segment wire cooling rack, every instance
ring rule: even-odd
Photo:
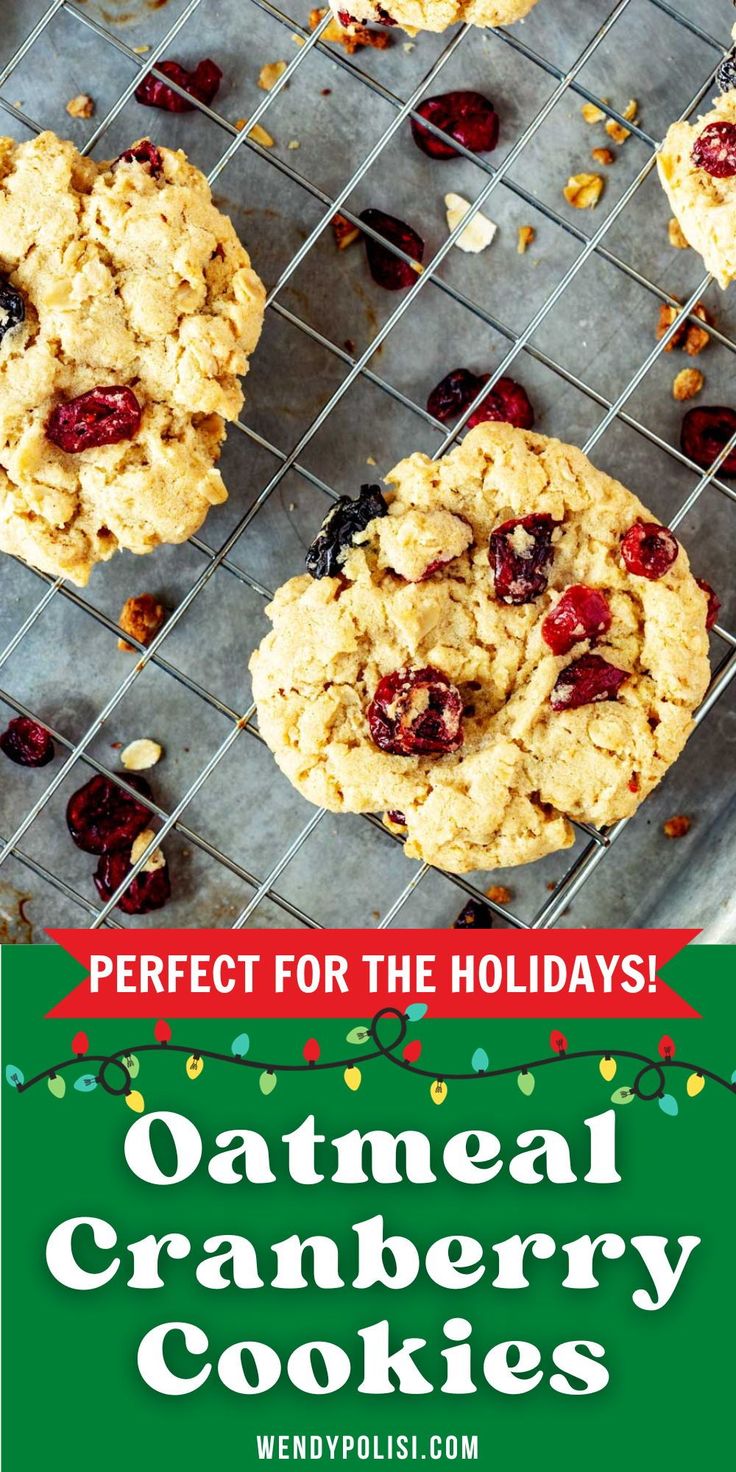
[[[260,742],[252,704],[245,710],[192,674],[175,654],[179,627],[220,571],[257,600],[267,600],[272,590],[242,564],[243,550],[271,536],[266,513],[277,489],[293,482],[306,487],[312,500],[310,523],[314,530],[325,512],[324,500],[338,493],[319,471],[319,435],[325,425],[337,423],[350,389],[357,384],[389,400],[412,425],[412,448],[424,448],[428,429],[441,438],[434,455],[443,455],[460,434],[468,417],[502,374],[513,371],[517,358],[552,375],[562,388],[581,394],[597,417],[583,448],[590,453],[609,429],[620,425],[661,454],[686,479],[688,491],[666,518],[674,529],[693,514],[705,494],[717,497],[727,513],[722,536],[732,535],[736,491],[718,475],[731,443],[708,474],[703,474],[639,407],[641,389],[676,332],[711,285],[710,276],[698,281],[665,335],[626,372],[624,387],[609,397],[596,382],[545,349],[544,328],[569,290],[583,281],[590,261],[605,262],[624,288],[633,285],[657,306],[663,303],[680,308],[680,301],[637,265],[632,244],[641,189],[652,175],[659,143],[640,122],[628,120],[600,93],[594,61],[610,40],[642,6],[651,13],[652,33],[662,24],[686,38],[708,62],[680,113],[689,117],[712,92],[714,73],[726,46],[703,25],[701,7],[679,0],[692,14],[662,0],[620,0],[609,9],[604,0],[591,0],[592,24],[579,26],[581,49],[571,64],[564,64],[526,44],[524,27],[494,33],[493,44],[510,48],[539,79],[538,96],[500,164],[479,158],[456,145],[482,179],[468,215],[437,249],[411,289],[391,299],[380,325],[376,317],[362,349],[331,328],[331,314],[316,319],[302,296],[287,289],[303,279],[299,269],[316,258],[336,210],[358,224],[351,199],[373,165],[385,155],[423,97],[443,89],[442,73],[451,74],[459,53],[479,38],[466,26],[431,42],[432,65],[413,74],[411,93],[404,101],[382,78],[370,52],[351,56],[323,41],[330,14],[313,30],[266,0],[249,0],[240,7],[244,27],[257,12],[297,44],[287,69],[244,119],[234,120],[200,103],[197,108],[221,140],[215,157],[204,163],[217,198],[247,150],[260,161],[263,189],[272,169],[302,193],[305,217],[315,221],[286,260],[282,260],[268,298],[268,312],[329,357],[339,375],[289,449],[275,442],[252,423],[249,405],[230,438],[240,433],[254,452],[261,479],[246,507],[216,547],[205,540],[210,524],[191,542],[196,570],[157,637],[125,666],[126,672],[80,730],[68,735],[59,717],[53,725],[38,712],[39,701],[28,703],[10,689],[0,688],[8,713],[33,716],[51,732],[61,758],[51,773],[34,774],[33,798],[0,838],[0,866],[10,859],[63,898],[65,919],[72,913],[91,926],[121,926],[115,912],[117,900],[153,850],[168,834],[227,877],[229,895],[236,897],[223,921],[234,927],[283,924],[318,928],[324,921],[289,892],[288,873],[327,816],[292,797],[299,825],[294,832],[277,815],[274,826],[284,830],[260,869],[252,869],[230,850],[234,847],[191,816],[216,771],[228,763],[232,748]],[[33,845],[33,834],[51,811],[57,826],[64,821],[55,795],[65,796],[94,772],[111,773],[114,767],[96,742],[135,686],[153,669],[185,691],[193,747],[202,706],[224,723],[226,732],[204,765],[198,754],[175,803],[147,803],[158,826],[155,839],[134,865],[122,888],[102,906],[67,876],[60,862],[49,863],[44,842]],[[462,272],[448,258],[457,237],[475,213],[504,194],[530,208],[559,238],[560,269],[549,292],[530,296],[533,310],[524,324],[511,326],[463,286]],[[394,342],[425,307],[431,325],[433,304],[450,307],[478,327],[491,330],[503,346],[488,383],[452,431],[446,434],[412,393],[400,386],[401,374],[378,373],[377,361],[391,334]],[[87,44],[93,39],[101,72],[111,49],[129,65],[129,80],[106,105],[85,139],[84,150],[105,158],[106,138],[127,106],[143,71],[155,70],[157,60],[177,54],[176,38],[196,15],[219,9],[219,0],[182,0],[172,25],[159,29],[155,46],[137,49],[126,42],[124,27],[109,27],[86,1],[53,0],[45,10],[28,3],[29,30],[0,70],[0,106],[25,138],[49,124],[10,98],[15,80],[32,77],[35,60],[61,20],[77,28]],[[249,134],[256,124],[278,114],[279,101],[287,87],[299,85],[326,56],[340,81],[388,120],[355,168],[350,168],[341,184],[333,167],[328,188],[295,165],[297,141],[281,156]],[[533,153],[540,136],[565,101],[574,103],[577,115],[583,102],[592,102],[637,140],[645,158],[596,229],[589,216],[573,217],[559,208],[560,193],[539,188]],[[501,923],[524,928],[553,928],[624,832],[626,820],[603,832],[578,824],[577,842],[565,873],[546,886],[550,892],[527,915],[485,897],[488,877],[439,875],[424,864],[395,863],[397,841],[375,816],[359,820],[366,843],[370,837],[371,863],[399,876],[394,892],[371,917],[380,927],[414,922],[412,905],[420,891],[439,880],[454,893],[457,908],[469,897],[487,900]],[[58,600],[72,605],[86,623],[91,619],[113,648],[119,632],[113,610],[97,606],[90,596],[42,573],[23,574],[46,586],[38,597],[20,599],[21,619],[0,653],[0,669],[14,670]],[[705,721],[736,673],[736,635],[720,623],[713,632],[714,672],[710,689],[695,719]],[[125,122],[131,139],[149,130],[160,138],[158,113]],[[730,362],[736,343],[717,322],[706,329]],[[262,806],[246,815],[246,821],[262,829],[271,823],[266,782]],[[174,924],[217,924],[212,912],[199,913],[195,904]],[[599,304],[602,328],[607,315],[618,311],[616,296]],[[166,912],[127,924],[166,923]],[[626,914],[601,915],[601,922],[626,923]],[[151,576],[135,567],[138,586],[151,584]],[[372,477],[351,467],[351,482]],[[374,874],[364,876],[365,895],[370,896]],[[56,915],[44,913],[42,924],[60,923]],[[425,924],[434,920],[431,905],[422,912]],[[73,665],[74,650],[61,651]],[[627,481],[625,462],[617,471]],[[631,221],[631,235],[619,226]],[[331,834],[340,830],[330,817]],[[541,9],[559,0],[542,0]],[[692,746],[680,760],[687,764]]]

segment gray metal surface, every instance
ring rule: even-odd
[[[655,150],[670,120],[707,104],[735,15],[729,0],[543,0],[523,24],[499,33],[462,30],[408,40],[396,30],[386,51],[363,50],[351,57],[308,31],[309,0],[53,0],[0,0],[0,129],[22,139],[48,126],[101,158],[114,156],[143,132],[185,151],[212,179],[217,202],[230,214],[270,292],[265,330],[246,383],[247,401],[241,424],[230,428],[221,466],[231,496],[190,544],[141,558],[120,554],[78,592],[4,558],[0,566],[0,725],[17,712],[34,713],[58,738],[55,765],[33,772],[3,761],[0,773],[0,938],[42,940],[44,927],[67,924],[209,926],[446,926],[469,894],[503,882],[513,895],[498,923],[544,926],[700,925],[709,941],[736,939],[734,789],[735,483],[699,473],[678,451],[681,408],[671,397],[672,377],[690,360],[654,341],[661,301],[706,302],[716,323],[707,352],[697,360],[707,379],[701,402],[733,402],[736,294],[719,292],[692,251],[674,251],[666,238],[669,211],[654,171]],[[724,605],[712,644],[714,682],[697,731],[678,764],[633,820],[604,836],[579,830],[575,848],[526,868],[454,878],[409,861],[376,819],[319,814],[294,793],[261,743],[253,719],[246,661],[265,631],[267,592],[296,571],[333,494],[351,493],[416,448],[438,455],[454,440],[423,409],[428,391],[445,372],[459,365],[522,379],[536,405],[538,429],[583,445],[683,536],[697,572],[718,587]],[[153,772],[155,819],[170,859],[175,896],[164,912],[132,920],[97,899],[90,877],[95,861],[72,846],[62,816],[67,798],[95,770],[115,770],[118,746],[145,734],[162,742],[166,757]],[[412,144],[407,114],[423,95],[471,86],[492,95],[501,118],[501,143],[490,158],[431,162]],[[337,253],[328,223],[337,205],[349,214],[374,205],[408,219],[426,239],[425,271],[411,292],[388,294],[370,280],[360,245]],[[226,77],[213,108],[176,116],[142,109],[131,96],[142,68],[168,55],[190,64],[206,54],[220,62]],[[606,192],[594,213],[575,212],[561,196],[568,174],[591,168],[590,149],[610,141],[580,117],[583,101],[595,98],[615,117],[632,97],[639,101],[639,119],[606,175]],[[117,651],[116,620],[126,597],[153,590],[173,614],[142,660]],[[462,193],[500,226],[492,248],[475,258],[453,248],[445,227],[443,195]],[[256,87],[261,64],[282,58],[291,66],[270,94]],[[64,106],[80,90],[96,99],[93,118],[73,121]],[[693,818],[687,839],[667,841],[661,822],[677,812]],[[234,125],[261,119],[275,146],[262,149]],[[516,252],[517,229],[533,225],[537,239],[525,257]]]

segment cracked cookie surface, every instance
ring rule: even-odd
[[[387,515],[374,519],[345,552],[341,576],[295,577],[278,590],[267,611],[274,625],[250,661],[260,729],[281,769],[306,798],[333,811],[399,812],[406,822],[406,853],[457,873],[524,863],[573,843],[570,818],[602,825],[631,814],[679,754],[692,728],[692,713],[706,691],[709,675],[705,597],[694,580],[684,548],[658,579],[631,575],[621,557],[621,538],[638,519],[652,520],[638,499],[616,481],[596,469],[578,449],[535,434],[491,423],[480,426],[439,463],[417,453],[402,461],[386,479],[393,492]],[[366,715],[380,680],[400,669],[429,667],[448,679],[462,694],[464,739],[460,749],[444,755],[396,755],[379,748],[372,739]],[[498,600],[489,559],[489,536],[509,519],[534,516],[555,521],[545,591],[521,606]],[[595,643],[581,639],[564,655],[556,655],[543,638],[542,623],[569,587],[584,584],[603,592],[612,618]],[[549,699],[562,671],[591,652],[627,674],[615,699],[557,710]],[[523,557],[525,533],[515,537]]]
[[[736,127],[736,89],[716,99],[711,111],[701,117],[692,125],[682,120],[670,126],[657,162],[660,180],[669,200],[672,210],[689,245],[701,255],[706,267],[724,289],[736,278],[736,173],[723,177],[714,176],[693,159],[693,147],[707,128],[724,124]]]
[[[99,164],[49,132],[24,144],[0,138],[0,272],[24,297],[25,319],[0,340],[0,547],[51,573],[84,585],[95,562],[108,559],[119,547],[144,554],[164,542],[182,542],[199,528],[210,506],[227,499],[216,464],[226,419],[235,420],[244,401],[239,379],[246,371],[262,327],[265,292],[231,223],[213,204],[207,180],[181,153],[159,148],[160,168],[129,158]],[[71,454],[50,441],[45,430],[55,408],[96,387],[130,387],[143,411],[139,430],[131,437]]]
[[[388,0],[385,6],[374,0],[330,0],[331,8],[343,25],[347,14],[352,21],[364,24],[395,24],[413,33],[423,30],[441,32],[458,22],[481,27],[492,27],[510,24],[526,16],[536,4],[538,0]]]

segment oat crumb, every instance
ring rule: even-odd
[[[274,62],[266,63],[261,67],[257,84],[260,89],[269,92],[287,69],[287,64],[284,60],[279,60]]]
[[[375,467],[377,463],[376,459],[372,455],[366,456],[366,464],[370,466]]]
[[[536,232],[534,228],[528,225],[525,225],[518,228],[517,253],[524,254],[536,238]]]
[[[704,385],[704,376],[700,370],[692,368],[687,368],[681,370],[675,377],[672,390],[674,399],[681,402],[692,399],[700,393]]]
[[[259,124],[255,124],[248,133],[248,137],[265,148],[269,148],[274,146],[274,138]],[[239,132],[245,125],[245,120],[238,120],[235,125]]]
[[[289,140],[289,141],[287,146],[289,150],[293,151],[300,148],[300,141],[296,139]]]
[[[402,44],[402,49],[406,54],[410,54],[415,48],[415,43],[412,41],[407,41]]]
[[[140,738],[128,744],[121,754],[121,761],[126,770],[135,771],[144,771],[157,764],[163,753],[160,744],[148,738]]]
[[[687,815],[677,815],[663,822],[663,832],[665,836],[671,839],[676,839],[686,836],[692,825],[692,820]]]
[[[567,185],[563,191],[564,196],[568,203],[579,209],[592,209],[597,205],[604,188],[604,180],[600,175],[588,173],[582,173],[569,177]]]
[[[586,102],[581,109],[582,116],[585,122],[590,125],[596,124],[604,119],[605,115],[604,111],[592,102]]]
[[[145,829],[135,837],[131,850],[130,859],[131,866],[135,864],[148,846],[155,837],[155,832],[151,829]],[[166,860],[161,849],[157,847],[152,852],[142,867],[142,872],[153,872],[165,866]]]
[[[615,161],[615,154],[608,147],[597,147],[592,150],[592,159],[601,165],[608,167]]]
[[[139,55],[143,55],[147,54],[150,50],[150,46],[147,44],[142,44],[136,46],[132,48],[135,54]]]
[[[166,616],[166,609],[150,592],[128,598],[124,604],[118,620],[120,628],[127,634],[145,646],[149,645],[164,623]],[[133,653],[137,652],[134,646],[124,639],[118,639],[118,648],[125,652]]]
[[[689,356],[697,356],[709,345],[710,335],[704,327],[699,327],[696,322],[687,319],[680,323],[666,345],[663,351],[668,352],[678,348],[683,348]],[[677,308],[663,302],[660,309],[655,335],[657,341],[661,340],[678,315]],[[712,320],[703,303],[699,301],[693,309],[691,316],[696,317],[701,321],[712,325]]]
[[[72,117],[78,119],[86,119],[93,116],[95,109],[94,100],[88,94],[80,93],[68,101],[66,105],[66,111]]]
[[[511,901],[512,897],[512,893],[506,886],[500,885],[493,885],[485,892],[488,899],[497,904],[503,906],[508,905]]]
[[[668,221],[668,235],[670,243],[675,249],[689,249],[689,244],[677,219],[673,217]]]
[[[358,239],[361,235],[361,230],[344,216],[338,212],[331,220],[331,224],[336,245],[339,250],[344,250]]]
[[[605,125],[605,130],[616,144],[623,144],[630,135],[630,131],[614,119],[609,119]],[[638,105],[636,101],[631,99],[622,113],[623,118],[629,121],[637,121]]]

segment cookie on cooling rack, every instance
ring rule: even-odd
[[[459,22],[486,28],[510,24],[526,16],[538,0],[387,0],[386,7],[375,0],[348,0],[347,5],[341,0],[329,0],[333,12],[344,27],[359,23],[401,27],[412,34],[422,30],[440,32]]]
[[[596,469],[577,448],[502,424],[480,425],[439,463],[414,453],[386,477],[394,495],[384,498],[378,487],[364,487],[357,501],[339,500],[307,556],[310,574],[292,579],[277,592],[268,612],[274,626],[250,660],[260,729],[282,770],[306,798],[333,811],[388,812],[406,828],[406,853],[455,872],[521,864],[572,844],[571,818],[602,825],[632,814],[683,748],[709,677],[705,595],[696,584],[683,548],[621,484]]]
[[[711,111],[692,124],[677,122],[669,128],[658,161],[659,176],[677,220],[690,246],[700,253],[707,268],[724,289],[736,278],[736,90],[730,90],[716,100]]]
[[[182,542],[200,526],[210,506],[227,498],[216,463],[226,420],[236,418],[244,399],[239,381],[261,332],[265,292],[230,221],[214,206],[206,179],[184,156],[143,140],[113,162],[97,163],[49,132],[23,144],[0,138],[0,548],[40,568],[84,585],[95,562],[109,559],[118,547],[144,554],[163,542]]]

